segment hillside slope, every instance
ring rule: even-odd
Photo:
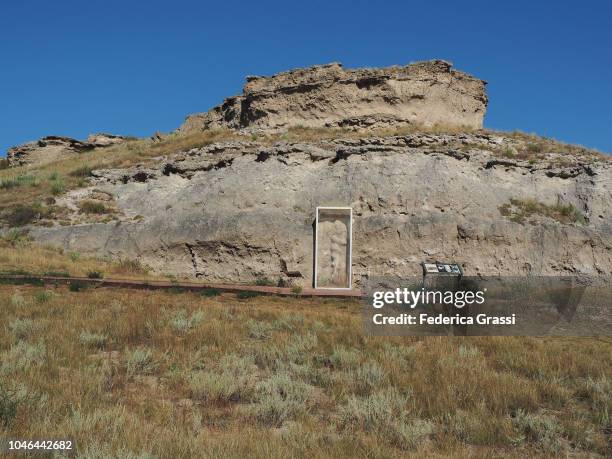
[[[68,209],[64,216],[72,225],[31,228],[31,234],[40,242],[96,255],[137,258],[159,272],[214,281],[249,282],[261,276],[308,284],[312,278],[314,212],[317,206],[342,205],[354,208],[354,271],[356,275],[394,273],[401,276],[419,274],[419,261],[438,259],[456,259],[468,274],[573,274],[608,275],[612,273],[612,217],[610,213],[612,168],[610,162],[593,156],[549,152],[545,143],[539,146],[501,134],[475,134],[412,134],[383,137],[343,138],[304,142],[278,142],[271,145],[255,141],[233,141],[216,143],[155,161],[147,166],[93,171],[90,185],[58,199],[57,204]],[[114,209],[106,223],[83,212],[82,202],[96,202]]]

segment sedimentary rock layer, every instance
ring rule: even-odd
[[[612,169],[610,161],[550,154],[535,161],[501,158],[498,151],[521,146],[513,139],[491,134],[416,135],[329,140],[310,143],[279,143],[271,146],[249,141],[219,143],[173,156],[152,167],[95,171],[92,186],[58,199],[58,204],[78,209],[66,201],[86,199],[89,192],[111,196],[118,211],[115,222],[32,228],[31,235],[41,242],[96,255],[139,259],[157,271],[210,281],[251,282],[260,277],[310,285],[313,274],[313,225],[316,206],[350,206],[353,210],[353,271],[356,284],[366,276],[390,274],[409,276],[420,274],[420,261],[446,260],[459,262],[467,275],[479,274],[581,274],[612,275]],[[548,205],[571,204],[584,216],[584,221],[563,223],[544,215],[534,214],[524,221],[514,221],[503,209],[513,199],[535,200]]]
[[[347,70],[337,63],[283,72],[270,77],[248,77],[242,95],[226,99],[224,103],[207,112],[189,116],[178,131],[183,133],[205,129],[226,128],[276,129],[297,126],[358,128],[376,126],[418,125],[423,126],[443,125],[456,127],[481,128],[487,105],[487,99],[484,81],[454,69],[450,63],[437,60],[396,67]]]

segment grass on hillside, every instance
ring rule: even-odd
[[[514,139],[521,142],[520,149],[515,151],[509,150],[502,151],[503,155],[507,157],[521,159],[542,159],[545,153],[551,153],[566,156],[569,161],[574,157],[580,157],[601,160],[610,160],[610,156],[593,149],[585,147],[581,145],[564,143],[552,138],[539,136],[535,134],[531,134],[520,131],[505,132],[501,131],[490,131],[496,134],[509,138]]]
[[[608,339],[526,338],[378,338],[363,336],[359,303],[344,300],[262,297],[242,299],[230,294],[203,295],[155,291],[88,289],[80,291],[0,285],[0,438],[72,438],[76,443],[80,457],[259,457],[264,458],[309,457],[421,457],[438,455],[473,456],[555,457],[568,454],[602,456],[610,453],[612,344]]]
[[[551,205],[540,202],[532,198],[526,199],[519,199],[513,198],[509,202],[499,207],[500,214],[517,223],[523,223],[530,218],[534,216],[542,216],[550,218],[562,223],[572,223],[585,224],[585,218],[582,212],[570,203],[559,203]]]
[[[213,130],[181,135],[171,134],[158,143],[148,139],[131,140],[118,145],[82,153],[76,158],[70,158],[39,166],[24,166],[0,170],[0,221],[12,227],[22,226],[45,219],[61,220],[62,209],[54,205],[56,197],[69,190],[86,186],[88,177],[92,170],[104,168],[126,168],[149,161],[153,158],[172,154],[224,140],[250,140],[268,144],[280,141],[295,142],[319,141],[323,139],[402,135],[414,133],[444,133],[455,134],[463,132],[492,132],[487,130],[474,131],[464,128],[441,126],[428,127],[414,126],[367,131],[355,131],[333,128],[307,128],[298,126],[283,132],[271,134],[253,134],[249,137],[230,130]],[[605,157],[580,146],[563,144],[553,140],[517,132],[509,133],[494,133],[519,140],[522,144],[521,151],[510,149],[500,150],[498,155],[534,161],[540,160],[547,151],[572,156],[587,156],[601,159]]]
[[[85,256],[77,252],[66,252],[60,249],[33,244],[24,233],[17,230],[11,230],[4,237],[0,237],[0,274],[14,274],[65,277],[92,277],[88,274],[95,272],[100,273],[100,276],[113,277],[124,279],[155,279],[149,272],[149,268],[137,260],[129,259],[122,259],[111,261],[107,261],[92,257]]]
[[[0,222],[17,223],[10,226],[19,226],[36,221],[41,214],[33,211],[28,221],[14,219],[13,214],[25,208],[35,209],[40,208],[46,209],[49,218],[54,211],[54,197],[72,189],[79,188],[87,185],[87,178],[92,170],[103,168],[126,168],[153,158],[203,146],[221,140],[236,138],[237,134],[227,131],[210,131],[187,136],[168,136],[163,142],[154,142],[150,139],[132,140],[122,144],[80,153],[77,158],[70,158],[39,166],[22,166],[0,170]]]

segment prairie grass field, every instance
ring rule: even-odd
[[[363,335],[359,303],[353,300],[264,297],[241,299],[233,294],[130,290],[101,288],[72,291],[65,287],[0,285],[0,437],[17,439],[70,438],[76,442],[77,458],[288,457],[548,457],[610,457],[612,342],[609,338],[550,338],[370,337]]]

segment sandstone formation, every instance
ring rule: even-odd
[[[440,125],[471,128],[481,128],[488,101],[485,91],[485,82],[470,75],[453,69],[451,63],[438,60],[398,67],[346,70],[337,63],[283,72],[270,77],[248,77],[242,95],[229,98],[222,104],[207,112],[189,116],[178,132],[184,133],[206,129],[228,128],[275,129],[297,126],[312,127],[334,127],[353,128],[411,125],[427,126]]]
[[[87,141],[90,145],[91,144],[96,147],[104,147],[119,144],[125,142],[127,137],[105,133],[96,133],[88,136]]]
[[[32,166],[37,165],[42,165],[68,158],[80,153],[93,150],[94,148],[110,146],[125,141],[126,137],[109,134],[100,133],[90,135],[86,141],[80,141],[69,137],[57,136],[47,136],[35,141],[7,149],[7,158],[9,167],[28,165]]]
[[[75,226],[33,227],[30,233],[39,241],[72,250],[103,256],[137,258],[158,272],[191,277],[213,282],[251,282],[260,277],[310,286],[313,276],[313,224],[316,206],[350,206],[353,210],[353,279],[356,285],[369,276],[392,274],[407,276],[420,274],[420,261],[446,260],[460,262],[466,274],[573,274],[612,275],[612,163],[603,159],[543,152],[536,160],[504,158],[500,150],[525,151],[525,142],[498,134],[418,134],[384,137],[344,138],[307,143],[283,143],[267,145],[251,141],[221,142],[163,159],[155,166],[95,171],[90,188],[69,193],[57,203],[76,210],[75,202],[93,191],[111,196],[118,213],[111,223],[83,223]],[[561,222],[549,216],[535,214],[523,221],[514,220],[505,210],[512,199],[533,199],[549,205],[572,204],[584,215],[584,221]]]

